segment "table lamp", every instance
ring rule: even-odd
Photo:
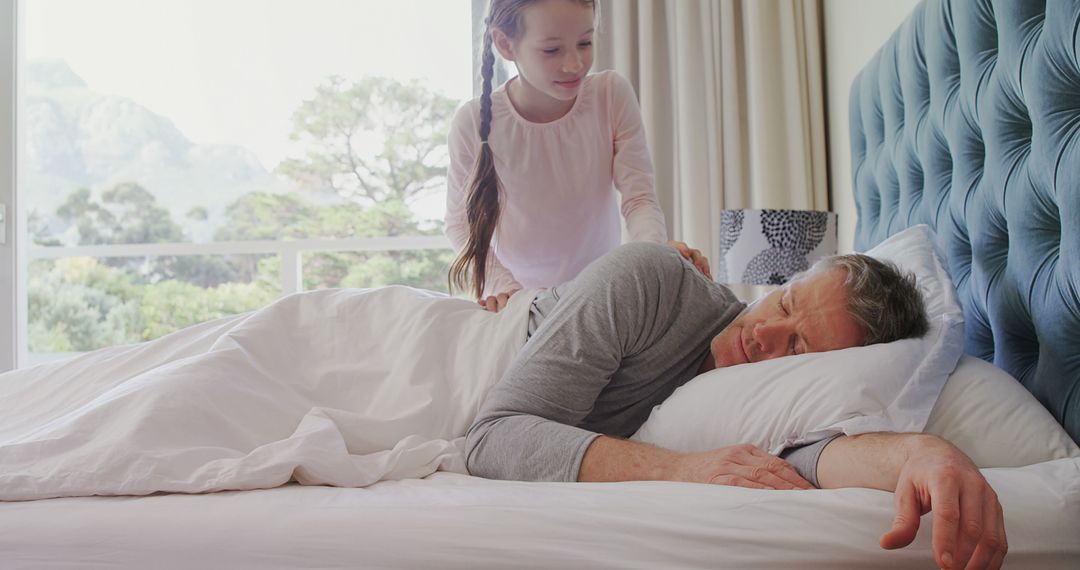
[[[720,263],[716,273],[717,282],[774,287],[785,284],[793,275],[809,268],[819,259],[837,252],[837,236],[836,213],[820,211],[774,209],[733,209],[721,211]]]

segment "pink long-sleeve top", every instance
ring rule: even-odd
[[[616,72],[606,71],[588,75],[569,113],[549,123],[533,123],[520,116],[510,101],[504,85],[492,93],[492,123],[489,139],[500,184],[501,211],[487,267],[485,295],[521,288],[553,287],[574,277],[588,264],[621,243],[620,213],[625,218],[630,241],[667,242],[665,221],[655,195],[653,170],[636,97],[631,85]],[[450,156],[445,233],[459,253],[467,242],[469,231],[466,215],[468,184],[479,150],[480,100],[474,99],[461,106],[453,120],[448,143]]]

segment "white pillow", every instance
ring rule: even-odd
[[[702,451],[739,443],[751,443],[775,454],[787,447],[816,441],[835,433],[856,434],[877,431],[921,431],[949,374],[953,371],[963,350],[963,316],[931,228],[921,225],[903,231],[871,250],[866,254],[892,262],[915,275],[926,302],[931,329],[923,338],[829,352],[806,354],[723,368],[704,373],[681,387],[660,404],[632,438],[681,452]]]
[[[948,381],[930,415],[924,431],[946,438],[967,454],[980,468],[999,467],[1018,467],[1066,457],[1080,457],[1080,449],[1046,408],[1018,381],[1006,372],[977,358],[964,355]]]

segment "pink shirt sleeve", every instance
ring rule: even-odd
[[[639,106],[633,88],[626,79],[616,74],[610,74],[614,78],[612,86],[611,112],[614,118],[614,155],[612,169],[613,182],[621,197],[621,212],[626,221],[627,229],[632,241],[646,241],[665,244],[668,240],[665,221],[655,193],[654,175]]]
[[[459,108],[453,120],[448,140],[448,148],[450,159],[447,178],[446,208],[444,232],[458,254],[463,250],[468,240],[469,230],[466,211],[467,185],[475,164],[479,143],[478,126],[476,122],[476,102],[469,102]],[[487,259],[485,296],[522,288],[511,273],[498,259],[492,246]]]

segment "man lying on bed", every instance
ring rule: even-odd
[[[745,444],[702,453],[683,454],[625,439],[644,423],[653,407],[694,376],[710,369],[808,352],[817,352],[920,336],[928,329],[922,300],[911,279],[875,259],[859,255],[833,257],[747,308],[726,288],[703,277],[671,247],[631,243],[597,261],[573,281],[540,294],[532,303],[529,325],[530,338],[498,385],[491,392],[467,435],[468,469],[475,475],[498,479],[564,481],[668,480],[733,485],[764,489],[866,487],[895,491],[897,512],[892,529],[879,542],[884,549],[906,546],[915,538],[921,515],[934,507],[933,550],[941,567],[999,567],[1006,550],[1004,523],[995,493],[969,459],[951,444],[931,435],[884,433],[837,437],[783,453],[787,461]]]

